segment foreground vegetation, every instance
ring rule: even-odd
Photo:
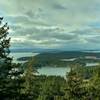
[[[12,62],[12,58],[9,57],[10,49],[9,51],[10,43],[10,38],[7,38],[9,28],[7,24],[6,22],[6,24],[0,27],[0,96],[1,100],[100,100],[100,66],[89,67],[85,67],[76,63],[75,64],[71,66],[71,71],[67,74],[66,79],[56,76],[36,76],[37,71],[33,67],[33,63],[34,59],[33,58],[27,66],[25,66],[25,68],[20,64],[13,64]],[[0,18],[0,22],[2,22],[3,18]]]

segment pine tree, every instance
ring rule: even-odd
[[[89,80],[89,87],[88,85],[89,91],[89,97],[95,100],[100,100],[100,66],[98,66],[94,71],[93,77]]]
[[[9,94],[9,87],[8,83],[10,82],[10,75],[9,71],[13,68],[11,66],[12,62],[12,58],[9,57],[10,49],[9,51],[10,43],[10,38],[7,38],[7,37],[9,33],[8,34],[9,27],[7,23],[6,22],[3,26],[2,23],[3,18],[1,16],[0,21],[0,25],[1,23],[0,28],[0,97],[4,98],[8,96]]]
[[[66,89],[65,96],[65,100],[86,100],[85,97],[87,93],[85,88],[83,84],[83,78],[80,76],[79,75],[77,72],[72,69],[71,70],[68,75],[67,78],[67,83],[66,87],[65,91]]]
[[[8,38],[8,36],[9,32],[8,34],[9,27],[7,23],[6,22],[3,26],[2,23],[3,18],[0,18],[0,25],[1,23],[0,30],[0,98],[2,98],[4,100],[11,100],[17,98],[15,99],[18,100],[20,99],[16,99],[19,97],[20,93],[20,87],[21,89],[20,85],[22,80],[21,79],[20,75],[22,72],[22,70],[19,70],[20,68],[19,69],[20,65],[18,64],[12,64],[12,60],[13,60],[10,56],[9,58],[10,50],[9,51],[10,43],[10,39],[12,38]]]
[[[32,59],[27,66],[27,68],[25,70],[23,79],[24,81],[23,86],[24,88],[22,90],[22,95],[25,97],[22,99],[27,100],[36,100],[35,97],[36,99],[37,95],[35,91],[36,91],[35,88],[36,88],[34,78],[35,80],[35,73],[37,72],[33,67],[32,63],[35,61]]]

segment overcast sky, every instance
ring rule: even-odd
[[[78,50],[83,49],[81,50],[88,49],[100,49],[100,0],[1,0],[0,3],[0,16],[4,16],[5,22],[7,21],[9,23],[10,29],[9,31],[12,38],[11,41],[12,47],[16,47],[21,48],[19,47],[32,48],[46,48],[53,49],[58,48],[56,49],[73,50]]]

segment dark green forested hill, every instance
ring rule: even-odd
[[[100,53],[99,52],[95,53],[97,52],[88,52],[74,51],[66,51],[64,52],[48,52],[42,53],[36,56],[36,57],[43,58],[48,58],[46,57],[53,58],[61,58],[59,59],[63,58],[61,59],[68,58],[72,58],[81,57],[90,56],[94,56],[100,58]]]
[[[37,55],[33,58],[35,59],[34,63],[37,67],[42,66],[49,66],[47,65],[52,66],[52,65],[57,66],[61,66],[59,67],[63,66],[61,67],[65,66],[64,67],[68,65],[74,63],[78,63],[82,64],[86,65],[84,64],[91,62],[89,63],[93,62],[91,63],[96,62],[100,62],[100,53],[87,52],[75,51],[68,51],[64,52],[49,52],[51,53],[48,52],[42,53],[38,55]],[[21,58],[17,59],[19,60],[27,60],[31,58],[32,57],[23,57]]]

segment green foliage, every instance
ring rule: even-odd
[[[84,100],[81,98],[84,98],[84,96],[86,93],[85,88],[81,85],[83,85],[83,81],[82,77],[81,77],[74,71],[72,69],[68,75],[67,80],[67,85],[65,97],[67,100]]]
[[[1,27],[0,28],[0,98],[2,98],[4,100],[11,100],[16,98],[16,100],[20,100],[18,99],[20,94],[20,93],[19,89],[21,88],[20,85],[21,80],[20,75],[22,72],[20,68],[20,65],[18,64],[12,64],[12,59],[13,58],[9,57],[10,49],[9,51],[10,43],[10,39],[11,38],[7,37],[9,33],[8,34],[9,27],[7,23],[3,25],[2,26],[2,22],[3,18],[0,18]]]
[[[63,90],[62,92],[61,87],[63,87],[65,83],[65,80],[61,78],[57,77],[47,77],[45,81],[44,81],[42,85],[40,94],[39,98],[43,98],[40,100],[44,99],[42,100],[54,100],[54,98],[61,97],[64,95]]]
[[[66,90],[65,93],[65,99],[68,100],[100,100],[100,66],[91,67],[91,71],[89,66],[89,71],[85,70],[82,72],[82,68],[83,69],[86,67],[82,67],[80,66],[81,67],[80,72],[78,68],[79,68],[79,66],[77,66],[78,67],[76,68],[75,68],[71,69],[71,70],[67,77],[66,87],[68,87],[64,90]],[[89,75],[88,79],[84,77],[84,74],[87,75],[89,74],[90,76]],[[77,67],[75,66],[73,66],[75,67]],[[91,72],[91,76],[90,74]],[[76,70],[77,69],[77,72]]]
[[[36,69],[35,71],[32,65],[32,62],[30,62],[27,66],[27,67],[24,71],[24,75],[23,73],[24,77],[23,75],[23,81],[24,81],[22,85],[23,87],[23,89],[21,89],[21,94],[25,96],[27,98],[25,99],[32,100],[33,100],[34,97],[34,100],[37,96],[34,91],[36,89],[34,80],[35,78],[34,72],[35,73],[36,73]],[[32,59],[32,61],[33,61],[33,60]]]
[[[9,28],[7,24],[7,23],[3,25],[1,25],[0,30],[0,97],[3,97],[4,98],[8,96],[10,91],[9,92],[9,87],[11,87],[7,84],[9,84],[11,80],[10,77],[10,73],[9,72],[12,68],[11,64],[12,60],[13,59],[8,56],[10,52],[9,48],[10,46],[10,38],[7,38]],[[2,23],[3,18],[0,18],[0,23]]]
[[[95,69],[93,77],[89,80],[89,86],[86,88],[89,88],[89,92],[92,98],[94,98],[94,100],[100,100],[100,66],[97,66],[99,67],[95,67],[97,68]]]

